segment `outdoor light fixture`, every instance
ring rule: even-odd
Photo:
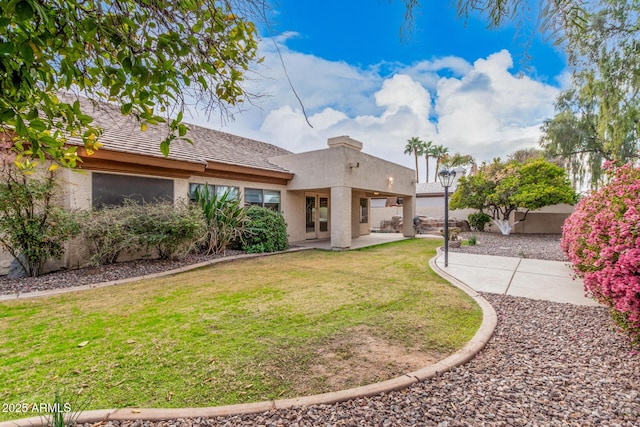
[[[441,184],[445,190],[445,206],[444,227],[445,249],[445,267],[449,266],[448,265],[448,257],[449,235],[448,212],[448,191],[449,187],[453,184],[456,174],[455,170],[443,170],[438,173],[438,177]]]
[[[388,179],[388,183],[389,185],[393,185],[394,181],[394,178],[393,177],[389,177]]]

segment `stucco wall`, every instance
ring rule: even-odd
[[[515,224],[513,232],[516,233],[531,234],[548,233],[559,234],[562,230],[562,226],[565,220],[574,210],[574,206],[564,205],[554,205],[545,207],[539,210],[529,212],[525,221]],[[416,201],[416,215],[422,215],[435,218],[444,218],[444,197],[419,197]],[[371,223],[372,227],[377,228],[382,220],[389,220],[394,216],[402,216],[402,206],[396,207],[373,207],[371,210]],[[462,209],[458,210],[449,210],[449,217],[461,220],[467,219],[469,214],[476,212],[474,209]],[[512,224],[523,217],[525,214],[520,212],[516,215],[512,214],[511,221]],[[486,231],[499,232],[496,226],[489,226]]]
[[[283,209],[283,215],[287,224],[287,229],[289,242],[297,242],[305,240],[306,233],[305,200],[305,191],[286,191],[286,204]]]
[[[272,158],[271,161],[291,171],[296,174],[287,187],[291,190],[305,190],[330,188],[336,186],[343,186],[370,191],[387,192],[400,195],[415,195],[414,178],[414,171],[407,168],[346,147],[333,147],[326,149]]]
[[[520,233],[531,234],[540,233],[549,233],[560,234],[565,220],[569,217],[574,210],[574,206],[564,205],[556,205],[545,207],[536,211],[529,212],[524,221],[515,224],[513,233]],[[524,217],[524,213],[519,212],[512,215],[512,222],[519,221]]]
[[[281,209],[287,223],[295,224],[296,220],[292,215],[301,214],[304,222],[304,197],[301,203],[294,199],[293,203],[299,203],[302,211],[298,212],[288,200],[289,196],[284,185],[238,181],[225,179],[207,178],[193,176],[187,179],[173,178],[174,190],[174,203],[187,200],[189,183],[205,183],[217,185],[239,186],[242,195],[245,188],[255,188],[280,191],[281,197]],[[59,183],[59,195],[60,205],[69,210],[80,211],[92,209],[92,171],[74,171],[60,169],[58,173]],[[54,270],[61,268],[78,268],[88,265],[88,250],[85,243],[80,236],[69,241],[66,246],[66,252],[61,260],[47,263],[47,269]],[[0,250],[0,275],[7,274],[9,266],[13,258],[10,254]],[[120,261],[131,259],[131,255],[122,254]],[[144,175],[130,175],[134,176],[146,176]]]

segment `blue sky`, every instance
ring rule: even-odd
[[[532,28],[531,24],[521,26],[522,37],[518,37],[517,24],[510,24],[499,30],[488,30],[486,22],[478,13],[466,19],[457,17],[455,8],[451,6],[449,1],[427,1],[416,10],[415,29],[408,39],[401,39],[400,34],[405,8],[402,1],[362,0],[310,2],[290,0],[280,0],[271,21],[274,32],[296,31],[300,36],[286,44],[293,50],[311,54],[333,61],[345,61],[353,65],[368,66],[386,62],[410,63],[428,58],[451,56],[461,57],[471,62],[506,48],[513,48],[516,72],[522,71],[521,60],[525,49],[518,45],[530,40],[524,33]],[[531,48],[527,50],[533,58],[528,64],[536,75],[547,79],[556,75],[563,70],[565,63],[564,55],[538,35],[533,40]]]
[[[198,117],[191,121],[221,130],[264,141],[298,152],[324,148],[328,137],[348,135],[364,143],[364,152],[413,168],[413,158],[402,153],[406,140],[414,136],[447,146],[450,151],[473,155],[479,161],[506,155],[518,149],[537,145],[540,123],[554,115],[553,102],[567,80],[565,55],[542,36],[535,36],[526,52],[532,58],[522,61],[528,36],[515,37],[518,31],[533,28],[533,22],[518,26],[511,24],[500,30],[488,30],[484,19],[476,14],[466,21],[457,17],[449,1],[426,1],[416,12],[415,28],[408,41],[400,38],[404,9],[402,1],[360,0],[311,2],[291,0],[279,0],[270,14],[271,32],[262,29],[260,47],[265,62],[248,75],[247,90],[261,96],[224,124]],[[308,126],[299,104],[286,79],[276,45],[291,81],[303,104],[312,127]],[[424,170],[420,170],[420,181],[425,182]]]

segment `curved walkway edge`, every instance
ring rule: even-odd
[[[482,323],[477,332],[465,346],[450,356],[432,365],[390,380],[350,389],[309,396],[244,404],[199,408],[128,408],[84,411],[77,416],[75,423],[96,423],[109,420],[141,420],[156,421],[172,419],[201,417],[205,418],[265,412],[274,409],[284,409],[299,406],[330,404],[402,389],[468,362],[484,347],[491,337],[497,325],[497,316],[493,307],[477,292],[444,271],[435,262],[442,254],[439,248],[437,255],[429,261],[430,267],[439,275],[472,297],[483,311]],[[43,416],[0,422],[0,427],[45,427],[49,420]],[[137,279],[156,277],[160,275],[152,275]],[[179,271],[173,270],[165,274],[174,274]]]

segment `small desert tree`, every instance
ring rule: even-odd
[[[541,158],[522,163],[515,161],[502,162],[498,159],[492,163],[481,167],[478,173],[468,178],[464,177],[460,178],[456,191],[451,198],[450,209],[474,208],[492,215],[494,222],[504,235],[509,235],[512,229],[509,220],[511,213],[520,211],[524,211],[525,215],[521,221],[525,220],[529,211],[556,204],[575,204],[577,196],[564,169]]]
[[[73,214],[62,209],[54,203],[56,193],[55,172],[49,171],[41,175],[24,175],[11,163],[5,162],[1,172],[0,183],[0,243],[17,261],[28,276],[39,276],[44,265],[50,258],[58,259],[64,254],[64,242],[78,233],[78,225]]]

